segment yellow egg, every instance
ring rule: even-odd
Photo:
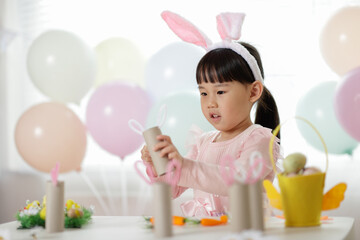
[[[75,209],[73,208],[67,211],[67,216],[71,218],[75,218],[83,216],[83,211],[80,209]]]
[[[296,173],[305,167],[306,161],[306,156],[301,153],[294,153],[289,155],[284,159],[283,164],[284,169],[285,173]]]

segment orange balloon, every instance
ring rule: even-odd
[[[80,169],[83,158],[85,154],[87,141],[86,134],[86,130],[84,125],[72,110],[60,103],[49,102],[36,105],[27,110],[20,118],[17,123],[15,131],[15,140],[16,146],[21,156],[29,165],[38,170],[44,172],[49,172],[54,168],[56,163],[60,162],[60,172],[67,172]]]
[[[349,6],[340,9],[334,14],[330,18],[322,30],[320,36],[320,50],[325,61],[332,70],[341,76],[360,65],[360,6]]]

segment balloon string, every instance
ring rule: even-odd
[[[105,215],[109,216],[110,214],[110,213],[109,209],[107,205],[91,181],[84,172],[80,171],[82,172],[78,172],[79,174],[83,179],[89,187],[93,193],[100,204],[105,214]]]
[[[127,190],[127,179],[126,170],[124,165],[124,161],[122,158],[120,162],[121,164],[121,193],[122,199],[121,203],[122,207],[122,213],[124,216],[128,215],[127,212],[128,201]]]
[[[108,179],[106,176],[105,171],[105,165],[102,165],[100,169],[100,172],[103,183],[105,187],[105,191],[107,195],[109,203],[110,203],[110,209],[112,213],[114,213],[116,208],[114,203],[113,196],[110,190]]]

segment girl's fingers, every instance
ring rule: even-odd
[[[154,150],[155,152],[164,148],[172,144],[168,143],[170,142],[164,141],[162,141],[158,143],[154,146]]]
[[[170,137],[166,135],[159,135],[155,138],[160,141],[165,141],[171,144],[172,142]]]
[[[172,152],[168,154],[168,159],[170,160],[175,159],[179,159],[179,154],[176,152]]]
[[[170,145],[166,147],[161,150],[160,155],[162,157],[168,156],[170,153],[175,152],[176,152],[175,147],[174,149],[173,145]]]

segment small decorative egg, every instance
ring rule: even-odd
[[[303,169],[306,163],[306,156],[301,153],[295,153],[288,155],[283,162],[284,172],[288,174],[289,173],[296,173],[302,169]]]
[[[67,216],[71,218],[75,218],[82,217],[83,215],[83,211],[81,209],[77,209],[73,208],[71,210],[70,208],[67,212]]]
[[[298,176],[298,174],[293,172],[289,173],[285,176],[289,177],[293,177]]]
[[[309,175],[319,173],[321,172],[321,170],[315,167],[308,167],[307,169],[306,167],[303,173],[303,175]]]

